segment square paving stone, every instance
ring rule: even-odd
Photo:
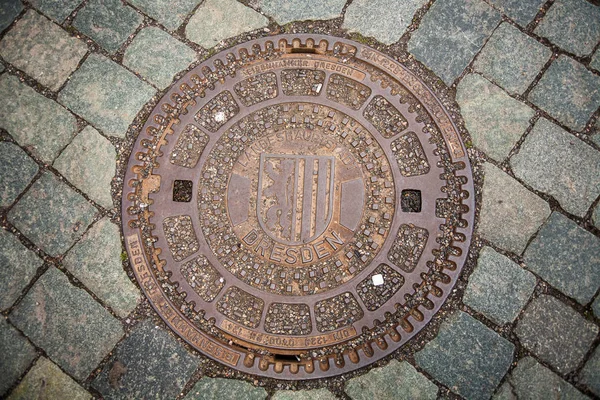
[[[345,385],[345,392],[354,400],[389,399],[407,400],[416,399],[431,399],[433,400],[437,398],[438,387],[416,370],[413,366],[406,362],[399,362],[395,360],[391,360],[387,366],[373,369],[366,374],[350,379]],[[397,384],[401,381],[401,385]]]
[[[408,50],[442,79],[447,85],[451,85],[454,80],[459,76],[483,45],[486,40],[500,21],[500,14],[481,0],[474,0],[466,2],[462,0],[439,0],[434,3],[423,19],[417,31],[413,33],[408,45]]]
[[[265,389],[260,387],[256,387],[247,382],[232,379],[212,378],[205,376],[196,383],[192,389],[184,398],[184,400],[210,400],[233,399],[256,400],[262,400],[267,397],[267,393]],[[311,397],[310,400],[318,400]],[[277,399],[275,395],[272,399]]]
[[[553,62],[529,95],[529,99],[536,105],[558,120],[574,130],[581,131],[594,112],[600,105],[600,77],[595,75],[576,61],[562,55]]]
[[[2,104],[0,108],[0,127],[4,128],[21,146],[27,148],[36,156],[40,158],[45,162],[51,163],[59,153],[70,141],[76,135],[77,125],[76,118],[64,108],[54,101],[45,97],[23,83],[16,77],[5,74],[0,77],[0,97]]]
[[[0,176],[0,207],[6,207],[12,204],[19,194],[26,188],[37,173],[39,169],[38,165],[20,148],[15,144],[8,142],[0,142],[0,168],[3,172]]]
[[[553,43],[566,50],[578,56],[585,56],[590,54],[600,39],[600,7],[596,6],[585,0],[557,0],[549,9],[541,22],[534,31],[538,35],[547,38]]]
[[[416,363],[436,379],[458,394],[468,399],[488,399],[491,395],[509,368],[513,358],[514,345],[467,314],[462,312],[457,312],[442,324],[436,338],[427,344],[424,349],[415,354]]]
[[[63,372],[53,362],[41,356],[36,363],[7,399],[12,400],[47,399],[58,399],[81,400],[92,399],[91,395],[70,377]]]
[[[490,2],[510,18],[519,24],[524,27],[532,21],[540,10],[541,7],[547,0],[490,0]]]
[[[0,43],[0,54],[4,59],[52,90],[57,91],[67,79],[87,52],[87,46],[80,40],[71,36],[60,27],[31,9],[18,21],[4,37]]]
[[[174,398],[178,395],[197,367],[199,362],[196,357],[187,352],[181,344],[164,330],[154,326],[150,321],[145,321],[135,328],[132,334],[120,343],[98,377],[92,382],[92,386],[98,390],[105,398],[118,399],[131,399],[154,398],[159,399]]]
[[[523,346],[541,359],[554,367],[561,373],[566,374],[574,370],[583,359],[585,355],[590,348],[598,332],[598,327],[586,320],[574,310],[553,297],[547,295],[543,295],[533,300],[526,309],[522,318],[518,323],[515,331]]]
[[[510,163],[516,176],[535,189],[553,196],[566,211],[581,217],[585,215],[595,199],[600,195],[600,153],[584,142],[542,117],[536,124],[521,146],[519,153],[511,158]]]
[[[81,196],[49,172],[46,172],[38,179],[10,211],[7,219],[23,234],[51,256],[57,256],[65,252],[78,239],[82,236],[96,214],[97,210]]]
[[[461,108],[467,129],[472,136],[474,145],[496,161],[502,162],[530,125],[530,120],[535,114],[534,110],[510,96],[497,86],[477,74],[468,74],[458,85],[456,99]]]
[[[110,141],[101,135],[92,126],[86,126],[73,140],[52,165],[74,185],[88,195],[93,200],[107,209],[114,208],[111,193],[111,181],[115,174],[116,151]]]
[[[111,53],[116,52],[129,36],[134,33],[137,28],[143,20],[143,17],[130,7],[126,6],[119,0],[91,0],[78,12],[73,24],[79,31],[91,38],[98,43],[105,49]]]
[[[525,252],[524,259],[527,268],[537,274],[544,280],[565,294],[575,299],[582,304],[588,303],[592,298],[600,285],[600,274],[598,270],[600,263],[600,239],[595,236],[558,212],[553,212]]]
[[[297,391],[287,390],[277,391],[271,398],[271,400],[334,400],[339,399],[335,395],[325,388],[320,389],[308,390],[301,390]]]
[[[177,0],[173,1],[155,0],[130,0],[129,3],[136,7],[146,14],[155,19],[171,31],[176,30],[183,22],[187,16],[202,0]]]
[[[21,244],[21,242],[13,235],[3,229],[0,229],[0,261],[0,294],[0,310],[4,311],[14,304],[14,303],[21,294],[23,289],[27,286],[35,275],[38,268],[44,263],[34,253]]]
[[[492,35],[477,58],[474,64],[475,70],[482,73],[487,77],[511,93],[523,94],[553,54],[551,50],[520,31],[508,23],[502,23]]]
[[[82,0],[28,0],[31,5],[59,23],[62,23],[82,2]]]
[[[343,27],[351,32],[357,32],[366,37],[372,37],[386,44],[391,44],[399,40],[411,23],[414,15],[427,1],[424,0],[355,0],[348,7],[345,13]],[[394,10],[393,14],[390,10]]]
[[[293,21],[312,20],[326,20],[340,17],[346,2],[345,0],[322,0],[318,1],[290,0],[259,0],[259,6],[262,11],[273,18],[278,24],[283,25]]]
[[[108,312],[85,291],[73,286],[65,275],[53,266],[41,277],[10,315],[10,321],[42,349],[68,373],[81,380],[85,379],[98,364],[111,350],[123,335],[123,329],[119,321]]]
[[[517,181],[493,165],[486,162],[485,167],[485,178],[483,188],[483,195],[479,229],[479,234],[488,240],[500,247],[518,254],[523,252],[530,238],[539,228],[551,213],[550,208],[548,204],[536,195],[528,190]]]
[[[600,347],[597,347],[594,352],[592,356],[589,358],[580,374],[580,382],[584,385],[588,387],[594,394],[600,396]]]
[[[161,89],[165,88],[171,84],[175,74],[187,68],[197,58],[195,51],[162,30],[154,27],[147,27],[140,31],[132,42],[128,47],[124,55],[123,64],[135,71],[152,83]]]
[[[73,76],[63,90],[59,93],[58,100],[107,135],[124,138],[129,126],[141,108],[156,93],[153,88],[139,79],[132,73],[110,60],[100,55],[91,54],[81,67]]]
[[[125,272],[120,258],[121,254],[121,241],[119,228],[106,217],[90,228],[79,242],[70,250],[63,261],[63,265],[87,287],[117,313],[120,317],[125,317],[136,307],[140,294],[136,287],[129,279]]]
[[[202,4],[196,11],[188,23],[185,31],[187,38],[205,48],[212,48],[222,40],[267,26],[269,22],[267,18],[252,9],[247,7],[235,0],[206,0]]]
[[[14,20],[22,11],[24,7],[20,0],[0,0],[0,32],[10,26]]]
[[[2,355],[0,358],[0,371],[3,371],[0,375],[0,396],[3,396],[6,392],[25,371],[36,357],[36,352],[33,346],[13,327],[12,327],[3,316],[0,320],[0,351]]]
[[[463,300],[465,304],[482,313],[498,324],[512,323],[529,299],[536,285],[536,279],[534,275],[525,270],[505,256],[488,247],[484,247],[480,253],[476,268],[470,277],[469,281]]]

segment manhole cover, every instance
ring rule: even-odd
[[[424,327],[448,296],[466,259],[473,225],[474,197],[469,161],[457,130],[440,102],[415,74],[385,55],[357,43],[331,37],[300,35],[265,38],[222,52],[187,74],[159,101],[140,134],[129,161],[123,200],[123,226],[128,250],[137,279],[157,312],[176,333],[205,355],[243,372],[283,379],[308,379],[342,374],[373,362],[398,348]]]

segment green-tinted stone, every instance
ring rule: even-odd
[[[462,312],[457,312],[442,324],[436,338],[427,344],[424,349],[415,354],[416,363],[436,379],[448,387],[454,392],[469,399],[488,399],[491,395],[509,368],[513,358],[514,345],[467,314]]]
[[[562,48],[578,56],[585,56],[591,53],[600,39],[600,7],[596,6],[585,0],[556,0],[547,12],[542,21],[536,28],[534,32],[538,35],[547,38],[552,42]]]
[[[132,73],[110,60],[100,55],[92,54],[88,58],[66,86],[59,94],[59,101],[109,136],[125,137],[128,127],[142,107],[156,92],[153,88],[139,79]]]
[[[87,46],[80,40],[71,36],[60,27],[31,9],[12,28],[5,36],[0,43],[0,55],[7,61],[28,74],[44,85],[55,91],[59,89],[75,69],[80,61],[87,52]]]
[[[510,18],[512,19],[524,27],[534,19],[541,7],[545,2],[545,0],[490,0],[490,2]]]
[[[46,15],[50,17],[59,23],[62,23],[75,9],[80,3],[81,5],[82,0],[29,0],[29,3],[34,7],[39,10]]]
[[[550,208],[548,204],[536,195],[528,190],[517,181],[493,165],[486,162],[485,166],[485,178],[483,188],[483,196],[479,230],[480,235],[502,248],[518,254],[522,253],[532,235],[536,233],[539,228],[550,214]]]
[[[480,253],[476,268],[469,278],[469,282],[463,299],[464,303],[499,324],[511,323],[528,301],[536,285],[536,279],[534,275],[519,266],[508,258],[485,246]]]
[[[408,45],[408,50],[442,79],[449,86],[462,72],[483,45],[485,41],[500,21],[500,14],[484,2],[480,0],[474,0],[466,2],[462,0],[437,0],[425,15],[417,31],[413,33]]]
[[[85,400],[93,398],[90,394],[49,360],[43,357],[41,357],[27,374],[21,382],[9,396],[8,400],[53,399]]]
[[[137,28],[143,20],[143,17],[130,7],[126,6],[119,0],[90,0],[77,14],[73,24],[77,29],[101,45],[103,48],[112,53],[118,50],[120,47]]]
[[[145,321],[136,327],[129,337],[122,341],[117,347],[101,372],[92,383],[92,386],[100,392],[104,398],[141,399],[151,398],[160,399],[168,399],[175,398],[180,392],[199,364],[197,358],[189,353],[177,340],[164,330],[157,327],[149,321]]]
[[[373,369],[367,374],[350,379],[345,386],[345,391],[353,400],[392,399],[404,400],[419,399],[436,399],[438,390],[437,386],[431,382],[411,365],[409,363],[392,360],[387,366]]]
[[[597,50],[592,58],[592,59],[589,65],[590,65],[590,67],[598,71],[600,71],[600,50]]]
[[[85,379],[114,346],[124,333],[120,322],[115,318],[82,289],[72,286],[67,277],[53,266],[48,271],[39,279],[10,315],[10,321],[21,330],[53,360],[59,364],[64,370],[78,379]]]
[[[264,388],[255,387],[249,383],[242,381],[231,379],[216,378],[202,377],[194,386],[183,400],[233,400],[237,399],[258,400],[262,400],[267,397],[267,393]]]
[[[595,208],[592,215],[592,222],[599,230],[600,228],[600,202]]]
[[[67,186],[50,173],[46,172],[38,179],[12,209],[8,215],[8,220],[28,238],[47,253],[53,256],[57,256],[65,252],[77,239],[81,237],[91,222],[97,210],[80,195]]]
[[[295,21],[310,20],[326,20],[340,17],[344,6],[347,2],[344,0],[322,0],[311,2],[300,0],[259,0],[259,8],[266,14],[270,16],[278,23],[282,25]]]
[[[588,360],[585,365],[580,374],[580,382],[584,385],[588,387],[594,394],[600,396],[600,348],[597,347],[592,356]]]
[[[5,128],[21,146],[29,149],[32,153],[46,162],[51,163],[58,154],[70,141],[76,133],[77,126],[75,117],[57,103],[37,93],[28,86],[20,82],[16,77],[5,74],[0,77],[0,98],[2,102],[0,109],[0,127]]]
[[[154,27],[148,27],[140,31],[133,41],[128,47],[123,58],[123,64],[135,71],[152,83],[161,89],[170,85],[175,74],[187,68],[192,62],[196,60],[196,53],[186,45],[159,29]]]
[[[130,0],[129,3],[133,5],[162,24],[168,29],[172,31],[176,30],[183,22],[187,16],[202,0],[173,0],[169,1],[159,0]]]
[[[120,229],[107,218],[104,218],[94,225],[90,229],[83,237],[67,254],[62,264],[87,287],[120,316],[125,317],[136,307],[140,294],[136,287],[129,279],[124,270],[120,259],[121,251]]]
[[[2,355],[0,358],[0,371],[3,371],[0,375],[0,396],[3,396],[6,392],[25,371],[34,359],[36,355],[34,347],[13,327],[3,318],[0,318],[0,351]]]
[[[598,327],[586,320],[571,308],[560,301],[548,295],[542,295],[530,303],[516,327],[515,332],[523,346],[542,360],[550,364],[561,373],[565,374],[573,371],[582,360],[592,344],[598,332]]]
[[[268,19],[259,13],[235,0],[206,0],[196,11],[188,23],[186,29],[186,34],[187,38],[205,48],[212,48],[218,43],[223,40],[246,32],[256,30],[269,24]]]
[[[552,51],[508,23],[502,23],[489,39],[474,63],[474,68],[509,92],[521,94],[526,90],[552,55]]]
[[[582,217],[586,214],[593,202],[600,194],[600,153],[584,142],[542,117],[536,124],[521,146],[519,153],[512,157],[510,162],[516,177],[522,180],[536,190],[547,193],[555,198],[566,211]]]
[[[600,317],[600,296],[595,299],[595,300],[592,304],[592,309],[594,313],[597,317]]]
[[[0,297],[0,310],[6,310],[14,303],[21,294],[23,289],[28,285],[38,269],[42,264],[42,260],[24,246],[21,243],[15,236],[1,228],[0,230],[0,261]]]
[[[600,260],[600,239],[585,230],[558,212],[554,212],[542,227],[524,254],[524,259],[527,268],[567,295],[575,299],[582,304],[588,303],[592,298],[600,285],[600,275],[598,271]]]
[[[6,207],[12,204],[19,194],[26,188],[37,173],[39,169],[37,164],[22,150],[14,144],[9,142],[0,142],[0,168],[2,172],[0,176],[0,207]]]
[[[53,166],[76,187],[84,192],[94,201],[106,208],[113,208],[113,203],[111,193],[111,181],[115,174],[116,152],[113,145],[93,128],[89,126],[80,132],[55,161]]]
[[[555,60],[529,95],[529,100],[572,129],[579,131],[583,129],[595,110],[600,106],[600,76],[597,76],[576,61],[562,55]]]
[[[399,40],[411,23],[414,15],[426,2],[425,0],[355,0],[348,7],[345,13],[342,27],[351,32],[357,32],[366,37],[372,37],[386,44],[391,44]],[[389,10],[394,10],[393,14]]]
[[[337,398],[335,395],[325,388],[321,388],[323,389],[305,390],[294,391],[290,390],[278,391],[273,395],[272,400],[336,400]]]
[[[535,113],[530,107],[512,98],[498,87],[479,75],[475,74],[469,74],[459,84],[457,90],[457,101],[460,106],[467,128],[472,136],[475,145],[493,159],[502,162],[529,126],[529,122]]]
[[[7,28],[21,12],[23,9],[23,3],[19,0],[0,0],[0,32]]]

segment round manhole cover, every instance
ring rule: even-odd
[[[417,76],[387,56],[357,43],[332,37],[300,35],[265,38],[227,50],[189,72],[159,102],[141,131],[129,160],[123,199],[123,226],[128,250],[137,279],[157,312],[176,333],[205,355],[243,372],[283,379],[308,379],[341,374],[374,362],[398,348],[424,327],[448,296],[466,259],[473,227],[474,195],[469,162],[459,134],[442,104]]]

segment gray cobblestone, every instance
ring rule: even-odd
[[[306,20],[326,20],[340,17],[344,6],[347,0],[322,0],[315,2],[309,2],[302,0],[259,0],[259,6],[264,13],[272,17],[278,23],[282,25],[295,21]]]
[[[21,149],[17,145],[7,142],[0,142],[0,166],[3,172],[0,176],[0,207],[6,207],[12,204],[19,194],[26,188],[37,173],[39,169],[38,165]]]

